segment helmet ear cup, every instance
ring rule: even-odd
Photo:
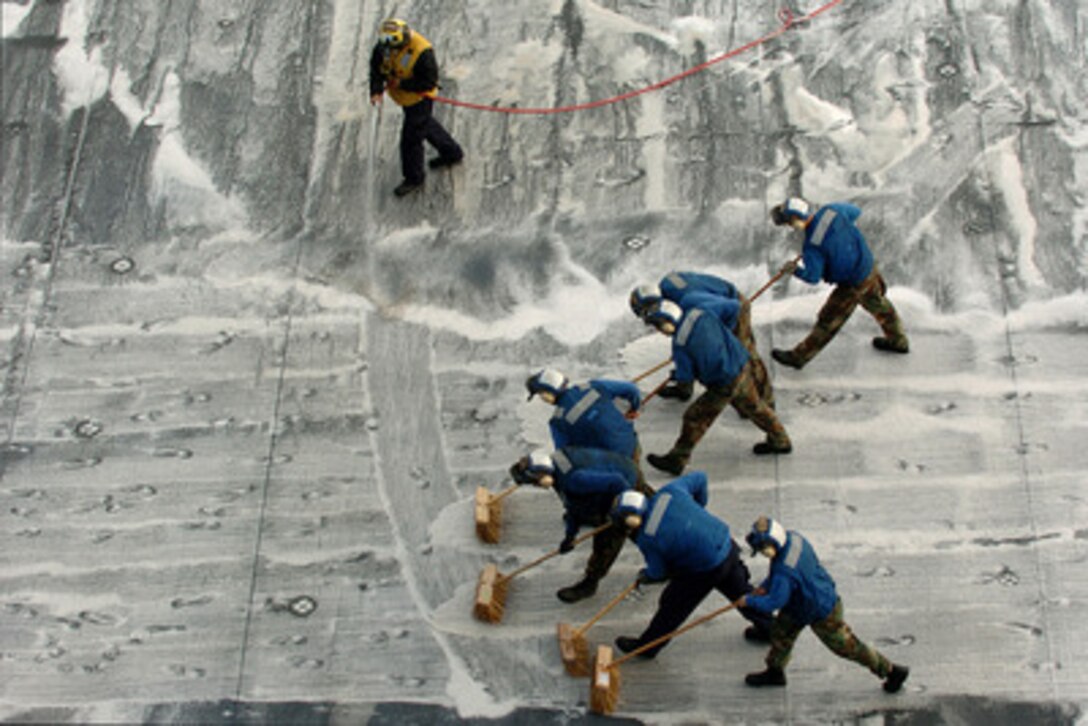
[[[746,541],[750,548],[752,554],[762,554],[772,559],[785,547],[787,535],[785,529],[780,523],[765,516],[761,516],[754,522],[750,531],[746,537]]]
[[[528,401],[535,395],[548,392],[557,399],[568,386],[569,382],[565,375],[554,369],[544,369],[529,376],[526,381],[526,388],[528,392]]]
[[[397,48],[401,47],[407,43],[410,37],[410,31],[406,22],[399,19],[391,18],[382,22],[379,31],[379,43],[386,46]]]
[[[529,455],[527,464],[528,470],[539,478],[540,476],[553,474],[555,470],[555,464],[550,454],[544,450],[536,450]]]
[[[645,318],[646,322],[660,328],[661,324],[670,323],[674,328],[679,325],[679,321],[683,314],[683,312],[679,305],[670,300],[661,300],[649,310]]]
[[[647,508],[647,499],[642,493],[634,490],[626,490],[614,500],[611,517],[614,522],[621,523],[633,530],[641,525],[643,516]],[[633,527],[629,522],[636,522]]]
[[[808,202],[799,197],[790,197],[780,204],[773,206],[770,212],[772,222],[777,226],[781,226],[789,224],[795,220],[807,221],[811,215],[811,207]]]
[[[519,485],[534,484],[534,479],[529,470],[529,457],[523,456],[511,466],[509,472],[512,480]]]

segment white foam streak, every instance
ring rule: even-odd
[[[88,53],[85,48],[84,40],[88,34],[87,0],[72,0],[65,4],[59,33],[68,40],[54,57],[54,67],[62,95],[62,110],[66,117],[79,108],[88,106],[105,95],[110,88],[110,71],[102,64],[100,48],[95,47]]]
[[[11,37],[15,35],[21,22],[30,11],[32,4],[18,5],[11,2],[4,2],[0,4],[2,28],[2,37]]]
[[[994,184],[1000,192],[1011,217],[1016,245],[1017,271],[1030,286],[1040,287],[1046,282],[1034,262],[1037,223],[1032,212],[1023,177],[1023,170],[1015,149],[1015,141],[1012,137],[990,148],[985,158]]]
[[[582,344],[590,342],[615,320],[629,314],[625,297],[609,289],[586,270],[573,262],[566,247],[560,243],[559,278],[570,277],[575,281],[567,285],[558,284],[552,287],[548,296],[542,300],[534,299],[520,302],[509,316],[495,320],[485,320],[471,317],[449,308],[411,305],[399,311],[401,317],[407,320],[436,328],[450,330],[472,340],[518,339],[531,330],[541,328],[557,339],[570,344]]]
[[[1088,330],[1088,291],[1079,291],[1072,294],[1049,300],[1031,301],[1018,310],[1011,312],[1009,316],[1009,328],[1016,331],[1074,327],[1079,330]]]
[[[717,33],[717,25],[714,21],[698,16],[686,16],[672,21],[671,28],[676,37],[676,45],[679,52],[686,56],[696,53],[697,45],[701,45],[705,48],[711,48]]]

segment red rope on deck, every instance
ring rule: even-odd
[[[783,34],[798,23],[811,20],[841,4],[844,0],[830,0],[802,17],[795,17],[789,9],[784,8],[777,13],[781,24],[774,30],[762,37],[719,55],[703,63],[651,85],[608,98],[564,107],[538,108],[503,107],[471,103],[441,96],[434,96],[435,101],[453,106],[482,111],[528,115],[546,115],[582,111],[616,103],[664,88],[692,75],[699,73],[723,61],[737,56],[766,43]]]

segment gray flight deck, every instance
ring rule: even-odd
[[[691,461],[711,478],[710,510],[729,521],[737,538],[766,512],[808,536],[836,581],[856,633],[912,672],[902,693],[890,697],[866,671],[831,655],[808,633],[799,639],[785,689],[754,691],[742,683],[765,651],[742,640],[743,621],[731,613],[675,641],[655,661],[625,664],[616,718],[656,724],[811,723],[1085,723],[1088,682],[1088,6],[1076,0],[843,0],[832,4],[729,0],[415,0],[3,0],[0,242],[0,720],[23,723],[589,723],[587,681],[565,676],[555,640],[556,622],[583,623],[637,574],[641,558],[628,546],[594,599],[564,606],[553,593],[579,577],[584,551],[553,560],[512,581],[502,623],[486,626],[470,616],[476,580],[488,561],[509,572],[561,540],[560,502],[544,491],[518,491],[504,502],[502,542],[485,546],[473,534],[472,496],[478,484],[499,491],[515,458],[547,443],[547,404],[525,400],[524,377],[549,365],[576,379],[632,378],[668,356],[668,344],[627,311],[627,292],[675,268],[716,272],[752,292],[798,251],[798,240],[767,222],[768,208],[789,194],[854,203],[912,340],[910,356],[886,356],[868,345],[877,328],[862,311],[803,372],[772,365],[769,352],[803,337],[828,289],[783,281],[753,304],[753,319],[795,452],[771,459],[749,453],[761,433],[726,410]],[[397,200],[399,109],[387,99],[379,111],[368,106],[367,66],[378,21],[397,13],[436,43],[445,97],[504,108],[564,108],[644,88],[763,37],[766,41],[663,88],[613,105],[558,114],[513,114],[436,104],[437,115],[468,152],[463,165],[431,175],[423,192]],[[677,434],[683,404],[654,399],[636,422],[644,452],[664,452]],[[640,631],[654,610],[657,590],[622,604],[588,633],[593,644]]]

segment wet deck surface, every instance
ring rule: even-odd
[[[556,546],[562,534],[559,503],[546,492],[520,491],[505,501],[503,542],[489,547],[473,537],[471,499],[477,484],[497,490],[514,459],[545,442],[547,406],[524,398],[527,373],[554,364],[576,379],[632,377],[668,355],[664,339],[649,337],[623,309],[626,290],[675,266],[736,270],[743,289],[755,289],[789,252],[765,219],[765,203],[800,182],[809,193],[857,198],[911,337],[911,355],[891,358],[869,348],[873,325],[861,313],[804,372],[772,368],[780,412],[796,451],[773,460],[749,454],[760,432],[726,411],[691,461],[711,477],[710,508],[741,533],[764,512],[805,533],[836,580],[854,631],[912,672],[903,693],[888,697],[870,675],[802,635],[783,691],[751,691],[742,676],[761,667],[763,651],[744,642],[740,619],[726,617],[674,643],[653,662],[625,665],[618,715],[649,723],[1069,723],[1088,708],[1088,492],[1088,342],[1083,325],[1082,201],[1083,56],[1072,52],[1088,19],[1078,7],[995,10],[978,3],[853,3],[737,66],[618,111],[541,123],[440,111],[473,154],[461,168],[430,177],[425,194],[395,203],[395,108],[379,124],[358,107],[374,3],[288,3],[260,11],[243,3],[35,2],[17,33],[4,28],[4,241],[0,248],[0,718],[15,722],[314,723],[589,723],[587,683],[562,673],[554,625],[583,622],[636,575],[638,552],[628,547],[594,599],[565,607],[553,593],[578,578],[585,557],[575,552],[514,581],[502,624],[482,625],[469,614],[477,575],[488,561],[506,572]],[[567,3],[559,10],[520,0],[504,22],[423,5],[448,62],[450,94],[485,100],[547,87],[548,106],[577,101],[587,77],[622,86],[641,62],[659,76],[692,65],[656,33],[691,3]],[[794,283],[758,301],[753,316],[763,351],[798,340],[819,305]],[[644,452],[663,452],[679,430],[680,404],[655,400],[637,423]],[[594,644],[641,630],[656,605],[653,592],[624,604],[589,633]],[[73,48],[116,83],[84,106],[63,83]],[[724,48],[765,32],[772,13],[708,2],[701,15],[732,19]],[[548,319],[548,308],[603,323],[589,341],[518,322]],[[841,102],[855,117],[839,126],[791,105],[802,80],[807,93]],[[519,48],[516,70],[492,71],[507,45]],[[1034,210],[1034,236],[1026,233],[1020,202]],[[542,81],[529,57],[566,82]],[[1068,295],[1049,317],[1032,309]]]
[[[268,302],[195,294],[181,307],[177,288],[87,280],[97,267],[73,265],[51,283],[49,324],[37,328],[27,356],[3,472],[4,664],[8,716],[100,713],[146,704],[153,719],[241,718],[252,712],[323,722],[368,704],[409,701],[448,708],[451,671],[462,672],[487,696],[575,712],[586,700],[586,684],[563,676],[554,637],[555,622],[582,623],[638,569],[637,553],[626,551],[596,599],[563,607],[552,592],[577,576],[581,556],[566,557],[514,582],[502,624],[488,627],[470,619],[471,594],[481,565],[495,559],[504,571],[554,545],[561,531],[558,502],[545,493],[520,492],[506,502],[504,542],[491,548],[473,541],[470,498],[476,483],[498,488],[505,466],[529,445],[523,434],[548,410],[523,401],[520,372],[449,353],[450,338],[360,312],[298,310],[290,294]],[[913,671],[904,695],[889,699],[867,673],[826,653],[812,637],[799,641],[787,691],[753,693],[741,684],[742,673],[759,667],[761,651],[742,642],[740,620],[726,619],[671,647],[653,663],[625,666],[621,713],[649,719],[820,720],[885,710],[947,713],[998,708],[988,698],[1038,704],[1040,718],[1082,698],[1086,579],[1083,476],[1088,347],[1076,334],[1027,333],[996,339],[918,334],[910,357],[890,359],[871,351],[853,329],[803,372],[775,370],[779,403],[797,451],[774,462],[746,453],[759,432],[728,413],[698,448],[692,464],[712,476],[711,509],[740,529],[766,510],[809,535],[838,581],[854,630]],[[638,423],[646,451],[663,450],[678,430],[679,403],[661,401],[650,406]],[[652,611],[653,595],[624,606],[595,629],[595,642],[638,630]],[[949,371],[941,358],[954,348],[969,349],[960,371]]]

